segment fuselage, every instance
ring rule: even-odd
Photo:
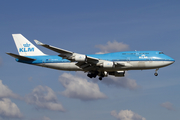
[[[88,56],[104,60],[115,62],[121,64],[123,64],[123,66],[108,68],[99,67],[98,70],[103,71],[111,71],[130,70],[137,70],[150,69],[154,69],[164,67],[169,65],[175,62],[176,61],[172,58],[164,54],[163,52],[159,51],[126,51],[122,52],[118,52],[112,53],[102,54],[86,55]],[[41,56],[26,56],[30,58],[37,59],[33,61],[25,61],[17,59],[16,60],[16,61],[29,64],[45,67],[51,68],[54,69],[72,71],[82,71],[84,70],[77,65],[75,64],[78,62],[72,62],[59,56],[53,56],[45,55]]]

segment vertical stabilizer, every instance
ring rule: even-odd
[[[14,40],[18,51],[19,53],[19,55],[24,56],[33,56],[46,55],[42,52],[35,46],[29,41],[21,34],[12,34]]]

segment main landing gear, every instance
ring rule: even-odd
[[[92,71],[94,72],[90,72],[86,75],[90,78],[96,78],[96,76],[99,76],[99,80],[102,80],[102,78],[107,76],[108,74],[105,70],[104,72]]]
[[[154,75],[157,76],[158,76],[158,72],[159,68],[158,67],[155,71]]]
[[[103,77],[99,77],[99,80],[102,80]]]
[[[99,76],[99,80],[102,80],[103,77],[107,77],[108,75],[109,74],[105,71],[101,72],[100,72]]]
[[[86,75],[90,78],[96,78],[96,76],[97,76],[99,72],[97,71],[93,72],[90,72]]]

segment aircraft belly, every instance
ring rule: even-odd
[[[74,64],[76,63],[45,63],[40,66],[54,69],[62,70],[73,71],[81,71],[83,70],[76,65]]]

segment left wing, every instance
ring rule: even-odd
[[[76,53],[66,50],[59,48],[49,45],[42,43],[37,40],[33,40],[37,43],[36,44],[44,47],[59,53],[61,54],[59,56],[65,59],[67,59],[73,62],[74,61],[79,62],[83,62],[94,63],[94,64],[100,61],[98,60],[100,59],[92,57],[85,55]]]
[[[73,54],[73,52],[62,49],[52,46],[39,42],[41,41],[35,40],[34,40],[36,44],[44,47],[59,53],[63,55],[68,55],[69,53],[69,55]]]

